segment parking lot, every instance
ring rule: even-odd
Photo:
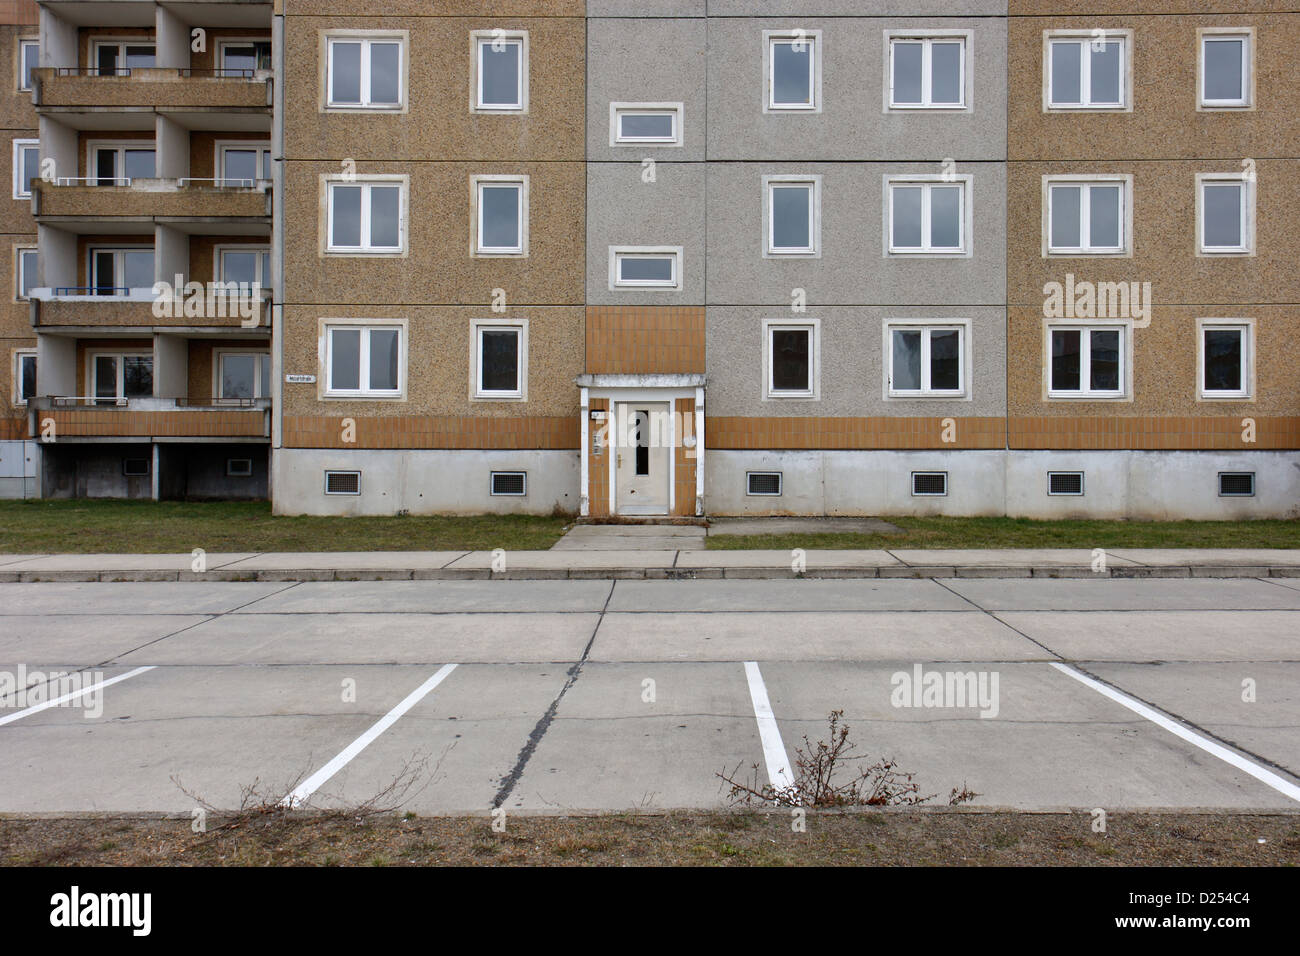
[[[53,707],[59,693],[0,696],[0,812],[190,811],[199,799],[218,807],[234,807],[246,785],[320,805],[361,804],[421,767],[425,772],[402,805],[418,813],[720,807],[725,799],[716,773],[758,765],[761,782],[787,783],[796,748],[825,736],[827,714],[841,709],[864,758],[892,758],[941,804],[954,786],[976,790],[975,805],[1023,808],[1300,808],[1300,579],[1019,580],[485,581],[42,583],[0,585],[0,674],[76,672],[86,680]]]

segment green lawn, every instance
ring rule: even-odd
[[[1177,521],[1155,522],[1088,520],[1039,521],[1007,518],[887,517],[888,521],[902,528],[904,533],[874,534],[831,533],[798,535],[713,535],[706,540],[710,549],[732,550],[755,549],[788,550],[793,549],[992,548],[1300,548],[1300,520],[1208,521]]]
[[[545,550],[555,543],[569,519],[564,517],[515,515],[370,517],[273,516],[267,502],[165,502],[110,500],[0,501],[0,553],[187,553],[198,547],[209,552],[455,550]]]

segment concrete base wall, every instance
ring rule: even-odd
[[[152,497],[152,475],[128,476],[124,474],[123,459],[144,459],[152,463],[152,447],[149,443],[63,444],[56,442],[42,446],[41,457],[42,493],[45,498],[118,498],[147,499]]]
[[[413,514],[550,513],[556,508],[576,515],[580,501],[579,451],[527,450],[377,450],[281,449],[272,452],[274,513],[280,514],[357,515],[391,515],[403,510]],[[528,491],[524,497],[491,496],[489,474],[493,471],[526,471]],[[325,470],[361,471],[360,495],[325,495]]]
[[[39,472],[40,448],[35,442],[19,440],[0,441],[0,499],[19,499],[36,497],[40,495]]]
[[[1199,519],[1234,519],[1300,516],[1300,452],[975,451],[707,451],[705,458],[706,513],[716,515],[1006,515],[1031,518],[1122,518],[1156,520]],[[1249,498],[1218,497],[1218,472],[1253,471],[1256,475],[1256,495]],[[911,496],[912,471],[948,471],[948,495],[940,497]],[[784,491],[780,497],[746,496],[747,471],[781,471]],[[1084,471],[1084,496],[1052,496],[1048,493],[1048,471]]]

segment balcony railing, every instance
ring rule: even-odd
[[[150,67],[132,68],[128,67],[110,68],[88,67],[54,67],[57,77],[109,77],[130,78],[138,69],[142,74],[146,70],[156,72],[166,68]],[[242,68],[197,69],[191,68],[173,68],[177,76],[185,78],[194,77],[205,77],[251,79],[258,78],[258,74],[267,75],[271,70],[258,70]]]

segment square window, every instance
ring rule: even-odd
[[[767,221],[766,232],[765,255],[778,257],[791,256],[818,256],[820,252],[820,177],[776,176],[763,176],[765,189],[764,206]]]
[[[970,176],[962,176],[947,180],[929,177],[900,177],[886,180],[887,192],[887,247],[890,255],[969,255]]]
[[[945,35],[930,37],[889,37],[889,106],[893,109],[962,109],[965,105],[965,67],[966,37]]]
[[[965,394],[966,364],[965,347],[966,325],[950,326],[938,324],[930,325],[909,322],[887,324],[887,342],[888,370],[887,393],[889,397],[913,398],[930,397],[961,397]]]
[[[1201,398],[1218,399],[1251,398],[1252,394],[1252,326],[1249,322],[1216,320],[1202,320],[1199,325],[1199,394]]]
[[[1228,254],[1249,254],[1253,251],[1254,191],[1250,182],[1240,174],[1197,174],[1198,252],[1205,255]]]
[[[473,251],[477,256],[526,256],[528,239],[528,176],[484,175],[471,177],[474,208],[472,219],[474,232]]]
[[[765,69],[766,92],[764,111],[793,111],[816,112],[821,110],[820,91],[821,70],[819,61],[821,32],[800,30],[783,32],[764,31],[766,48]]]
[[[377,36],[330,36],[327,40],[327,74],[326,79],[327,107],[336,109],[400,110],[404,102],[404,37],[397,35]]]
[[[1125,254],[1128,248],[1129,216],[1128,192],[1131,188],[1130,177],[1112,178],[1101,180],[1080,180],[1044,176],[1046,233],[1045,252],[1052,254],[1083,255],[1100,254]]]
[[[400,254],[406,247],[406,185],[404,177],[395,177],[396,181],[390,179],[371,181],[334,181],[328,183],[327,251],[355,254]]]
[[[495,320],[481,320],[473,323],[475,361],[473,394],[475,398],[503,400],[526,400],[527,324],[521,321]]]
[[[39,59],[40,43],[38,39],[21,39],[19,43],[19,73],[18,90],[23,91],[31,91],[34,86],[33,70],[39,67]]]
[[[1125,392],[1125,340],[1123,327],[1085,327],[1069,328],[1054,326],[1049,328],[1050,351],[1049,374],[1049,395],[1056,397],[1088,397],[1109,398],[1122,397]]]
[[[326,328],[327,347],[326,364],[327,375],[326,394],[332,397],[361,397],[402,398],[405,388],[405,328],[403,324],[365,325],[328,324]]]
[[[271,397],[270,382],[270,355],[265,352],[240,352],[223,350],[218,352],[218,377],[216,398],[222,400],[248,400]]]
[[[19,200],[32,198],[31,183],[40,176],[40,141],[35,139],[14,139],[13,144],[13,198]]]
[[[816,322],[794,323],[777,320],[765,320],[764,327],[765,399],[792,398],[815,399],[819,397],[819,326]]]
[[[681,247],[610,247],[610,290],[634,289],[668,291],[679,291],[682,287],[682,270],[681,263],[683,251]]]
[[[1045,105],[1046,109],[1124,110],[1129,108],[1129,52],[1131,48],[1131,31],[1062,31],[1045,33],[1045,56],[1046,64]]]
[[[650,146],[679,147],[683,145],[682,121],[683,103],[633,103],[615,102],[610,104],[610,146],[646,145]]]
[[[231,246],[219,246],[216,250],[216,273],[219,282],[236,283],[267,289],[271,288],[270,263],[270,252],[268,247],[251,244],[240,244]]]
[[[88,377],[91,383],[91,392],[98,404],[109,405],[126,404],[130,398],[148,398],[153,396],[153,353],[119,353],[94,352],[87,355]]]
[[[509,31],[498,29],[489,31],[473,31],[473,94],[471,105],[474,112],[527,113],[528,95],[528,33],[521,31]]]
[[[1198,109],[1235,109],[1248,108],[1252,105],[1253,81],[1251,64],[1253,31],[1248,28],[1237,30],[1200,30]]]

